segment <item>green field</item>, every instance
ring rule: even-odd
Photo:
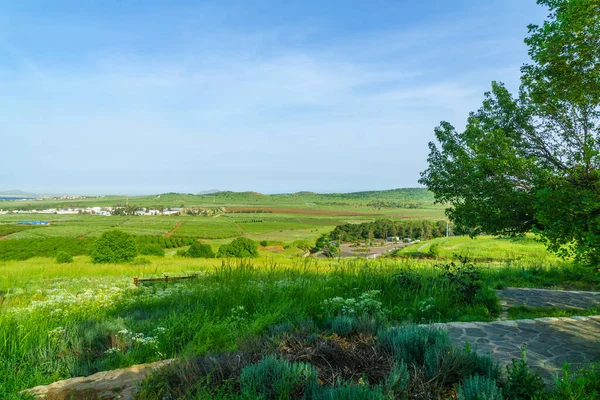
[[[600,281],[582,268],[552,256],[533,236],[511,239],[488,237],[473,239],[466,237],[439,238],[410,245],[398,253],[373,261],[356,258],[309,258],[298,242],[314,243],[322,235],[331,232],[337,225],[410,218],[443,219],[443,207],[433,205],[428,192],[420,190],[382,192],[379,201],[372,192],[348,195],[317,195],[308,193],[276,196],[226,193],[212,196],[167,195],[128,199],[140,204],[163,201],[174,206],[182,202],[217,205],[226,209],[209,216],[123,216],[6,214],[0,217],[0,398],[15,399],[19,390],[74,376],[174,357],[188,357],[247,350],[249,343],[284,340],[273,333],[308,328],[317,335],[355,341],[357,332],[370,335],[392,326],[435,321],[487,321],[496,318],[500,310],[494,289],[509,286],[600,289]],[[160,243],[166,256],[143,256],[141,261],[118,264],[93,264],[88,253],[101,233],[115,228],[132,234],[139,243]],[[198,241],[210,244],[214,250],[240,236],[262,242],[257,259],[197,259],[179,256],[183,245]],[[438,265],[455,259],[455,254],[473,259],[481,279],[471,297],[462,288],[449,279]],[[197,279],[175,283],[157,283],[135,288],[133,278],[177,277],[198,274]],[[53,257],[62,250],[74,254],[74,263],[58,264]],[[51,226],[20,226],[16,221],[33,219],[50,221]],[[108,197],[99,199],[112,205],[121,200]],[[436,258],[429,255],[432,244],[438,247]],[[430,390],[452,391],[450,385]],[[152,393],[157,383],[147,383]],[[197,392],[191,398],[207,398]],[[85,199],[96,206],[98,199]]]
[[[440,258],[445,259],[452,258],[457,255],[463,256],[478,262],[496,261],[520,264],[529,264],[552,265],[560,262],[559,258],[547,251],[542,243],[536,240],[535,236],[530,234],[522,237],[509,238],[486,236],[471,238],[467,236],[460,236],[445,238],[439,238],[424,242],[408,247],[397,253],[398,256],[426,257],[430,256],[429,249],[434,245],[438,246]]]

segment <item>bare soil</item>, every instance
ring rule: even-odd
[[[165,235],[166,238],[170,238],[181,226],[182,225],[182,221],[179,221],[173,229],[167,233]]]

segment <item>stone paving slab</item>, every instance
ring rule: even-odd
[[[507,289],[497,290],[502,306],[507,307],[524,306],[534,308],[547,308],[552,307],[566,309],[577,309],[581,310],[598,306],[600,306],[600,292],[580,291],[569,291],[540,289],[522,288],[505,288]]]
[[[542,318],[531,320],[498,321],[485,323],[474,322],[468,323],[459,322],[432,324],[436,327],[447,329],[454,345],[462,347],[467,343],[480,354],[490,355],[503,366],[511,363],[512,358],[520,359],[522,346],[527,345],[527,357],[529,365],[534,369],[538,371],[547,384],[552,384],[554,376],[559,373],[565,361],[576,367],[585,365],[591,361],[600,361],[600,316],[586,317]]]

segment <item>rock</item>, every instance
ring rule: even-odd
[[[104,400],[113,399],[132,400],[138,389],[139,383],[152,371],[170,364],[174,360],[170,359],[147,364],[135,365],[127,368],[109,371],[100,372],[87,377],[80,377],[72,378],[56,382],[49,385],[39,386],[20,392],[25,395],[33,396],[38,399],[57,400],[67,400],[76,399],[93,400],[100,399]]]

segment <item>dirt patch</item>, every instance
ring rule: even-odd
[[[352,247],[355,246],[351,243],[343,243],[341,246],[341,257],[363,257],[374,256],[376,257],[388,252],[408,246],[410,244],[402,243],[388,243],[383,246],[363,247]]]
[[[171,230],[164,235],[164,237],[169,238],[181,227],[182,223],[182,221],[179,221],[172,230]]]
[[[262,247],[263,250],[268,251],[274,253],[280,253],[284,251],[284,247],[281,245],[271,245],[273,246],[268,246]]]
[[[368,335],[359,335],[350,340],[334,334],[329,337],[308,344],[304,338],[290,337],[280,344],[278,351],[282,356],[292,362],[307,362],[315,366],[319,372],[320,383],[334,385],[340,381],[347,381],[358,382],[362,379],[366,378],[368,382],[376,384],[383,382],[392,368],[394,360],[391,354],[379,351],[375,343],[375,337]]]
[[[9,235],[5,235],[7,236],[0,236],[0,241],[7,240]]]

